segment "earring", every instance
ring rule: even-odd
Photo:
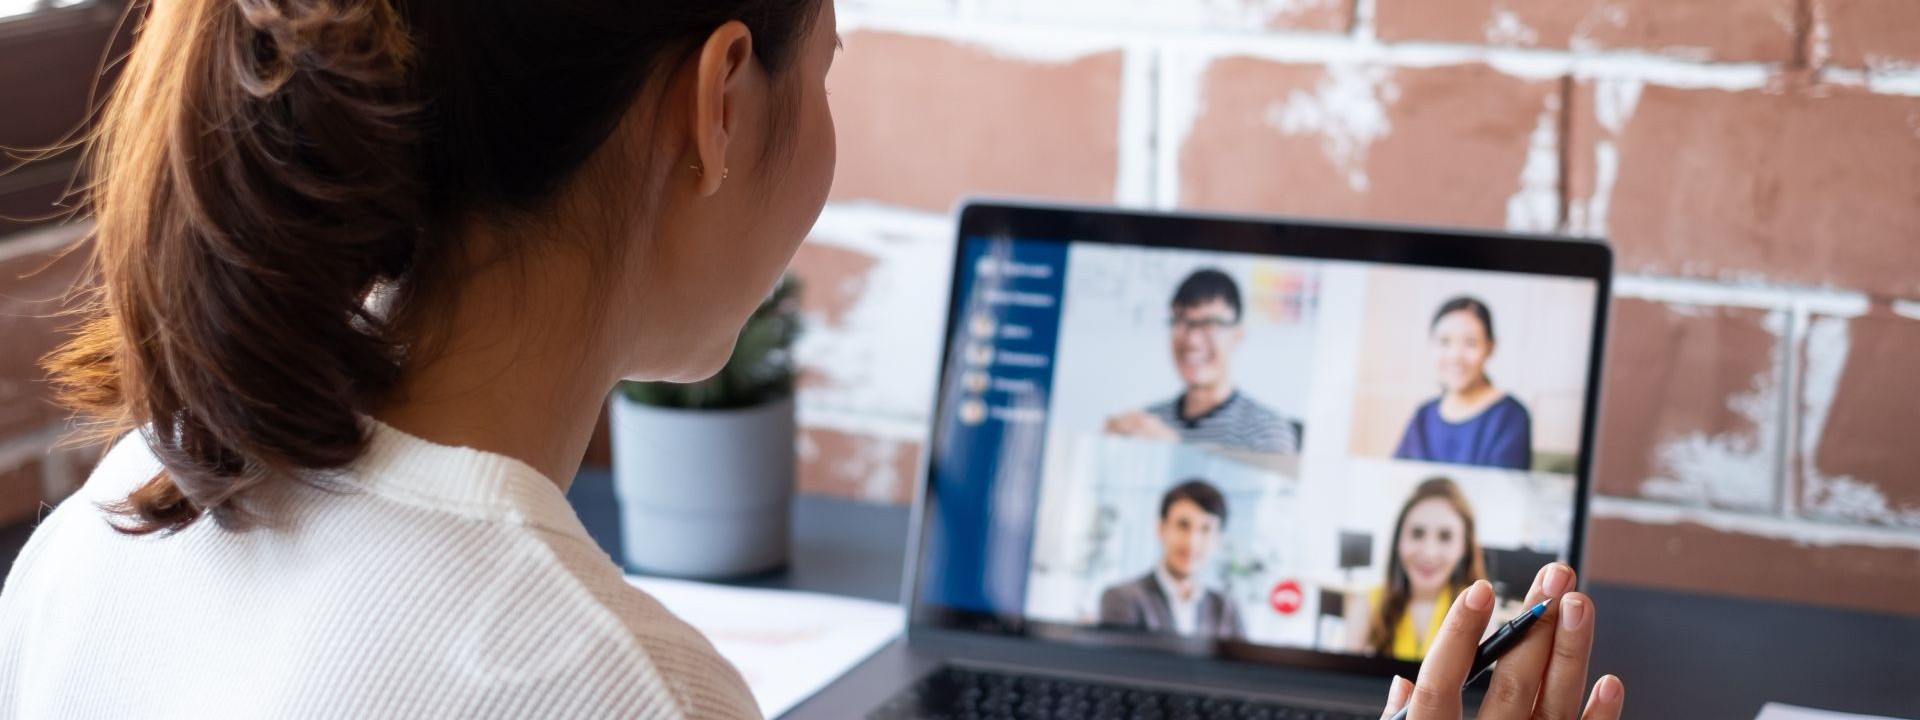
[[[705,175],[705,170],[703,166],[696,163],[697,164],[690,164],[688,168]],[[723,167],[722,176],[723,181],[727,179],[730,175],[730,167]]]

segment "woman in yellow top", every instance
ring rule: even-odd
[[[1458,485],[1446,478],[1432,478],[1418,485],[1401,509],[1395,525],[1384,586],[1369,593],[1368,624],[1361,650],[1380,656],[1409,661],[1422,661],[1447,614],[1456,592],[1486,577],[1483,555],[1477,542],[1473,511]]]

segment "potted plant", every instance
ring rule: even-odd
[[[711,379],[691,384],[624,382],[614,394],[611,429],[616,495],[620,504],[626,563],[633,569],[654,574],[696,578],[719,578],[755,573],[783,566],[788,556],[790,511],[795,477],[796,434],[794,404],[795,370],[791,349],[800,332],[799,282],[789,275],[745,323],[729,363]]]

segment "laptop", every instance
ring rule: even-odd
[[[1547,560],[1580,566],[1612,268],[1611,250],[1597,242],[1415,228],[978,202],[960,210],[934,420],[914,512],[903,599],[909,613],[906,634],[787,715],[791,718],[1378,718],[1392,674],[1412,676],[1451,597],[1476,579],[1497,581],[1496,623],[1518,613],[1533,572]]]

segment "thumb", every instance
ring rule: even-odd
[[[1386,705],[1381,716],[1381,720],[1387,720],[1406,706],[1411,696],[1414,684],[1403,677],[1396,675],[1392,680]]]

